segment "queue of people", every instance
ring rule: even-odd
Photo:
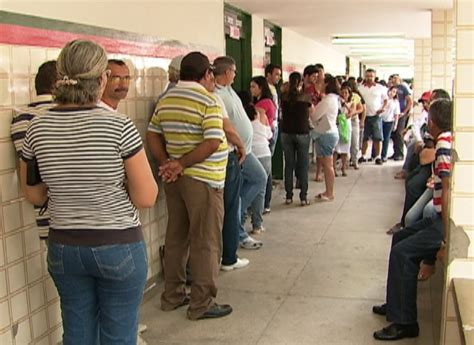
[[[224,317],[232,312],[232,305],[216,302],[219,269],[227,272],[247,267],[251,261],[238,255],[238,249],[259,250],[264,244],[258,237],[265,232],[263,215],[271,211],[272,185],[272,156],[280,133],[285,162],[284,185],[286,206],[293,203],[294,189],[299,189],[300,206],[311,205],[308,193],[310,156],[315,155],[317,181],[325,181],[325,190],[315,196],[316,203],[334,201],[338,159],[342,176],[347,176],[350,165],[355,169],[373,158],[378,166],[386,162],[390,136],[402,135],[402,149],[395,148],[395,160],[403,154],[404,137],[410,136],[404,176],[406,180],[406,199],[401,221],[389,230],[393,237],[386,305],[374,307],[374,313],[386,315],[393,324],[374,334],[377,339],[390,340],[417,335],[416,314],[416,279],[426,279],[433,270],[436,252],[445,236],[441,231],[445,214],[446,180],[449,176],[450,101],[434,101],[435,97],[444,98],[443,90],[433,90],[422,120],[404,126],[412,105],[411,98],[396,75],[388,88],[375,81],[376,71],[369,69],[359,86],[354,77],[343,80],[326,73],[322,64],[308,65],[302,73],[295,71],[289,75],[289,81],[276,90],[282,74],[281,66],[267,65],[264,76],[253,76],[247,92],[236,93],[231,86],[237,73],[235,60],[227,55],[211,61],[199,51],[172,59],[169,72],[170,84],[159,98],[147,130],[146,144],[159,167],[158,173],[163,183],[168,211],[163,267],[165,283],[161,299],[161,310],[170,311],[187,306],[187,317],[192,320]],[[108,59],[104,49],[92,41],[74,40],[63,48],[57,60],[42,64],[36,78],[36,89],[41,101],[31,104],[13,119],[11,133],[18,154],[21,185],[27,199],[35,205],[38,227],[48,246],[48,269],[60,296],[65,344],[136,344],[139,310],[147,273],[147,258],[138,209],[155,205],[158,187],[145,154],[143,143],[133,122],[127,116],[117,112],[118,104],[127,96],[130,74],[127,66],[122,60]],[[431,187],[427,185],[433,162],[435,173]],[[406,250],[414,257],[406,269]],[[371,159],[366,156],[370,139],[373,146]],[[192,277],[189,295],[186,285],[189,273]],[[410,286],[396,283],[407,276]],[[402,292],[412,297],[409,301],[399,299]],[[426,207],[431,197],[434,204],[434,212]],[[246,218],[251,220],[251,231],[246,231]],[[424,248],[409,246],[415,242]]]

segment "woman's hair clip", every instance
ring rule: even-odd
[[[74,79],[70,79],[66,74],[62,79],[60,79],[56,82],[57,86],[68,85],[75,85],[79,82],[78,81]]]

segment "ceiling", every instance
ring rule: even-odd
[[[277,25],[290,29],[324,44],[331,45],[338,50],[361,61],[374,63],[411,64],[413,60],[413,38],[427,38],[431,36],[431,9],[451,9],[453,5],[453,0],[315,0],[225,0],[230,4],[243,10],[268,20]],[[378,41],[372,44],[355,42],[343,45],[332,44],[331,37],[340,35],[347,36],[376,36]],[[379,39],[395,35],[395,39]]]

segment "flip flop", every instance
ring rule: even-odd
[[[322,194],[324,193],[321,193],[316,196],[316,198],[317,200],[322,201],[333,201],[334,199],[334,197],[330,198],[324,195]]]

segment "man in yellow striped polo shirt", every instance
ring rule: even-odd
[[[160,166],[159,173],[165,183],[165,189],[168,212],[168,223],[165,241],[165,290],[161,297],[161,306],[164,311],[172,310],[189,303],[188,318],[192,320],[221,317],[232,313],[231,305],[216,304],[215,300],[217,293],[217,279],[222,248],[222,229],[224,212],[223,197],[228,151],[227,143],[223,128],[223,120],[222,111],[215,96],[205,90],[214,80],[212,67],[207,57],[199,52],[191,52],[182,59],[180,71],[180,82],[159,101],[148,128],[147,139],[150,150]],[[187,255],[193,276],[190,299],[185,292]]]

